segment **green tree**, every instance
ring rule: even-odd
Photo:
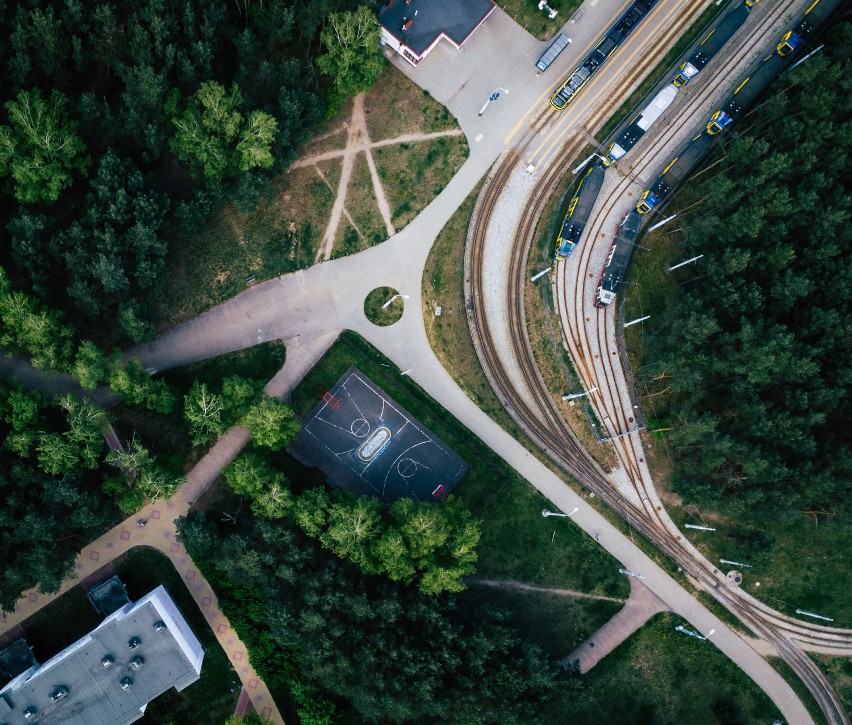
[[[8,292],[0,296],[0,347],[28,356],[34,367],[62,371],[68,369],[72,348],[72,330],[61,323],[61,318],[58,313],[44,309],[32,298],[20,292]],[[0,268],[0,278],[5,278],[5,274]]]
[[[12,456],[0,456],[0,491],[4,504],[0,509],[0,560],[4,561],[0,581],[0,608],[10,613],[23,590],[36,586],[44,593],[57,592],[65,578],[73,575],[74,559],[81,547],[103,532],[114,514],[102,499],[83,481],[68,475],[58,478],[47,476],[29,464]]]
[[[253,444],[274,450],[279,450],[291,442],[297,434],[300,428],[300,424],[293,411],[288,406],[278,399],[264,394],[260,401],[250,409],[242,420],[242,424],[251,431]]]
[[[73,367],[71,372],[83,389],[91,391],[109,380],[111,366],[114,364],[102,350],[94,343],[88,340],[82,342],[77,351]]]
[[[193,160],[197,166],[196,175],[215,184],[239,170],[246,171],[254,167],[269,168],[274,162],[270,149],[277,131],[277,121],[265,112],[255,111],[244,117],[241,111],[242,95],[237,85],[232,85],[230,91],[216,81],[208,81],[201,84],[199,89],[189,100],[183,115],[171,119],[176,131],[171,141],[171,151],[180,158]]]
[[[68,425],[68,430],[64,435],[69,444],[78,446],[78,455],[82,464],[85,468],[94,469],[100,465],[101,454],[104,444],[103,429],[107,421],[106,415],[87,398],[79,400],[67,393],[58,399],[57,403],[65,412]]]
[[[155,412],[167,415],[174,407],[174,397],[164,379],[154,380],[144,371],[140,362],[136,359],[130,359],[124,366],[118,365],[110,373],[109,384],[112,391],[123,396],[129,405],[142,405]]]
[[[333,78],[335,91],[342,97],[350,97],[369,89],[380,76],[384,67],[384,60],[379,43],[380,30],[373,13],[367,6],[361,5],[353,12],[331,13],[320,37],[327,52],[317,58],[317,65],[323,73]]]
[[[75,444],[59,433],[51,433],[43,432],[39,437],[36,449],[39,466],[47,473],[53,475],[60,475],[66,473],[71,473],[79,469],[80,463],[78,448]]]
[[[9,126],[0,126],[0,175],[12,177],[16,199],[22,203],[55,202],[63,191],[72,184],[72,172],[82,172],[86,166],[84,145],[77,133],[77,124],[68,118],[66,110],[67,99],[55,89],[48,99],[44,99],[40,90],[21,91],[15,99],[5,103]]]
[[[189,430],[193,445],[200,445],[210,442],[227,430],[226,425],[222,418],[224,408],[221,396],[211,393],[206,384],[196,380],[189,392],[184,398],[184,418],[189,426]]]

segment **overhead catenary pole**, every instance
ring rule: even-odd
[[[624,326],[625,328],[637,323],[645,320],[650,319],[650,315],[646,315],[646,316],[641,317],[625,323]]]
[[[648,229],[649,232],[661,227],[670,221],[676,218],[677,214],[674,214],[655,224]]]
[[[720,557],[719,562],[729,564],[736,566],[746,568],[754,568],[750,565],[743,563],[725,559]]]
[[[563,401],[575,399],[581,397],[585,395],[589,395],[597,390],[597,386],[591,389],[580,393],[570,394],[561,397]]]
[[[531,278],[531,282],[535,282],[538,279],[546,274],[552,269],[552,264],[551,266],[537,273]]]
[[[703,258],[703,254],[697,256],[675,265],[669,268],[668,271],[672,271],[676,269],[696,261]]]
[[[717,529],[701,525],[691,524],[687,523],[683,525],[687,528],[700,530],[707,531],[714,531]]]
[[[835,621],[831,618],[827,617],[804,610],[800,609],[796,609],[796,613],[802,615],[811,617],[830,622]]]

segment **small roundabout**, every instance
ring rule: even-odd
[[[364,300],[364,314],[372,324],[382,327],[393,325],[401,318],[404,312],[404,302],[407,297],[391,287],[380,287],[371,291]]]

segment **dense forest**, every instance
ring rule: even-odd
[[[301,722],[315,724],[335,721],[504,723],[531,722],[557,691],[581,697],[582,683],[572,672],[562,669],[536,645],[527,641],[510,625],[508,613],[498,609],[462,607],[452,593],[436,597],[364,572],[361,568],[340,560],[286,523],[242,517],[237,530],[231,524],[216,524],[197,513],[179,521],[179,538],[217,592],[222,609],[250,651],[251,662],[272,689],[287,688],[297,705]]]
[[[355,9],[355,0],[308,0],[226,4],[197,0],[177,4],[154,0],[115,3],[84,0],[0,2],[3,42],[0,52],[4,81],[0,94],[0,200],[1,261],[15,281],[52,307],[66,311],[70,323],[98,341],[138,342],[151,336],[153,328],[143,295],[165,271],[169,246],[180,243],[181,231],[203,225],[213,204],[230,199],[252,209],[267,190],[269,175],[286,171],[296,147],[341,99],[375,80],[377,47],[362,56],[374,65],[352,61],[353,48],[332,48],[320,37],[332,14]]]
[[[759,507],[766,515],[786,517],[807,509],[829,510],[845,503],[852,475],[848,428],[852,374],[852,189],[852,61],[848,58],[852,25],[835,26],[826,42],[826,50],[778,78],[768,96],[741,121],[735,132],[722,137],[718,153],[678,199],[682,259],[704,254],[698,267],[680,272],[678,290],[643,336],[648,365],[641,373],[660,394],[654,401],[659,419],[670,419],[669,442],[674,455],[673,489],[689,502],[709,504],[733,516]]]

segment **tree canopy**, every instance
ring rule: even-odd
[[[84,144],[77,132],[77,124],[67,116],[67,99],[55,89],[46,100],[39,89],[28,91],[21,91],[16,98],[5,103],[8,116],[8,125],[0,126],[0,176],[10,176],[13,182],[15,196],[21,203],[52,202],[58,199],[62,191],[72,184],[72,172],[85,170],[86,165]]]
[[[219,594],[221,607],[249,649],[252,663],[272,688],[285,683],[297,697],[298,711],[324,712],[327,723],[332,714],[364,721],[418,722],[447,720],[467,723],[532,722],[556,688],[580,693],[581,681],[555,665],[537,646],[523,639],[511,626],[507,612],[484,608],[466,609],[451,595],[428,597],[411,588],[368,575],[359,568],[341,561],[281,522],[252,519],[236,532],[219,531],[199,513],[179,520],[179,538]],[[306,691],[311,696],[308,704],[300,696]]]
[[[368,6],[362,5],[352,12],[332,13],[320,36],[322,43],[327,52],[317,58],[317,65],[323,72],[334,79],[334,87],[341,97],[353,96],[370,88],[380,76],[384,66],[384,58],[379,44],[380,30],[374,14]]]
[[[720,503],[729,513],[743,512],[754,506],[779,514],[840,504],[847,499],[852,475],[852,458],[846,426],[850,411],[849,385],[852,380],[852,224],[850,102],[852,61],[829,50],[779,78],[774,91],[744,121],[736,137],[723,137],[724,157],[687,189],[684,206],[693,209],[679,215],[684,258],[703,253],[702,273],[684,281],[675,300],[668,299],[661,319],[644,335],[650,363],[644,374],[669,393],[654,400],[659,414],[673,419],[669,441],[675,454],[674,488],[690,501]]]

